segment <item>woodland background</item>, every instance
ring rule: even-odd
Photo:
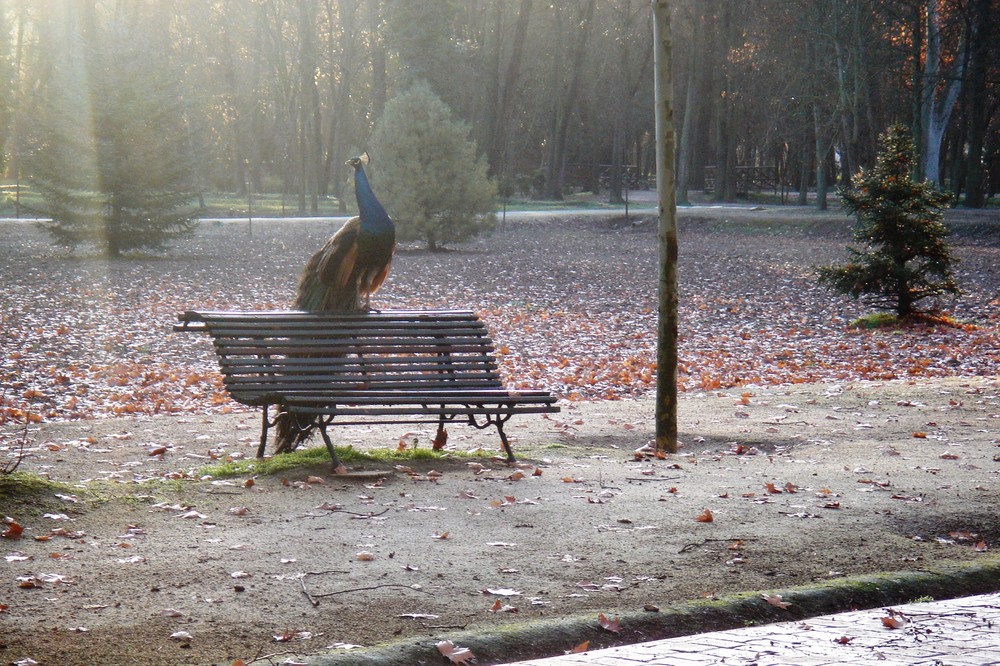
[[[569,191],[605,188],[613,202],[621,198],[624,184],[646,183],[654,162],[651,9],[647,0],[223,0],[193,3],[180,0],[0,0],[0,101],[0,169],[9,187],[31,179],[31,155],[43,141],[80,139],[87,115],[103,101],[89,82],[102,78],[115,90],[118,118],[143,118],[145,136],[162,144],[150,154],[177,156],[197,191],[282,192],[297,212],[317,212],[325,197],[340,198],[349,180],[343,159],[363,149],[389,98],[421,79],[465,122],[503,191],[559,200]],[[965,206],[982,207],[1000,186],[1000,0],[678,0],[672,3],[674,103],[678,145],[678,201],[704,186],[705,166],[717,166],[716,200],[733,200],[737,194],[735,166],[773,166],[799,201],[825,206],[828,190],[874,160],[877,135],[893,120],[909,124],[919,145],[921,174],[960,195]]]

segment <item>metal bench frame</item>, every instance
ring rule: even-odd
[[[460,417],[477,430],[495,426],[509,462],[516,460],[503,426],[515,414],[558,413],[554,395],[538,390],[507,390],[502,384],[491,338],[483,322],[471,311],[396,310],[364,313],[334,314],[293,311],[187,311],[178,315],[175,332],[207,332],[212,336],[224,382],[232,398],[245,405],[262,408],[262,425],[257,457],[264,457],[269,430],[287,418],[297,445],[317,429],[320,433],[336,467],[339,463],[326,427],[334,425],[437,423],[439,434],[447,423]]]

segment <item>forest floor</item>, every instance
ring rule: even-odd
[[[203,467],[215,459],[253,456],[258,418],[226,401],[217,384],[207,339],[168,332],[175,311],[189,307],[277,308],[289,299],[297,264],[331,230],[320,222],[255,226],[252,237],[238,224],[211,225],[164,257],[110,262],[60,255],[26,226],[3,258],[3,380],[19,400],[5,393],[0,452],[6,462],[18,454],[18,417],[42,416],[29,430],[21,468],[66,485],[12,497],[0,493],[3,513],[24,529],[20,539],[1,539],[0,662],[155,664],[309,663],[312,654],[401,640],[437,640],[455,632],[582,613],[605,616],[745,590],[770,590],[861,573],[923,569],[945,562],[989,559],[1000,542],[1000,389],[996,300],[1000,293],[1000,236],[994,214],[957,216],[956,244],[966,296],[947,307],[968,326],[858,332],[847,325],[861,308],[815,288],[809,267],[841,258],[849,224],[839,213],[742,208],[683,211],[681,223],[682,340],[681,451],[664,458],[634,453],[651,440],[654,405],[648,394],[655,302],[655,235],[648,225],[593,219],[513,221],[504,233],[438,254],[403,248],[380,307],[469,307],[490,320],[510,383],[541,386],[563,395],[561,414],[512,420],[517,467],[494,461],[495,435],[452,425],[447,458],[355,463],[369,477],[339,479],[324,465],[271,475],[204,478]],[[404,426],[336,428],[337,443],[361,449],[427,446],[432,433]]]

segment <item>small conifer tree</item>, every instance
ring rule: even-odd
[[[914,145],[906,126],[892,125],[880,138],[880,151],[873,169],[861,171],[853,178],[853,189],[842,189],[839,193],[845,208],[857,217],[852,239],[864,248],[847,247],[851,260],[846,264],[818,268],[819,281],[834,290],[865,301],[878,309],[893,310],[901,318],[917,313],[916,304],[925,298],[960,293],[952,273],[952,267],[956,262],[946,241],[949,232],[943,221],[943,210],[951,202],[951,195],[937,190],[930,181],[918,182],[911,177],[914,157]]]
[[[397,227],[397,237],[402,240],[423,240],[432,251],[447,243],[462,241],[494,228],[496,185],[488,176],[486,160],[476,157],[476,145],[469,137],[469,126],[453,119],[450,109],[425,84],[419,83],[388,103],[372,137],[373,164],[371,169],[375,189]]]
[[[39,92],[41,112],[27,124],[29,150],[24,159],[32,187],[43,199],[34,211],[43,217],[41,224],[57,243],[70,247],[89,244],[108,257],[117,257],[128,250],[164,248],[168,242],[191,233],[196,223],[191,210],[193,159],[185,128],[183,102],[175,83],[176,73],[146,45],[130,39],[126,33],[116,32],[101,41],[101,49],[79,49],[89,55],[87,76],[80,75],[78,62],[55,62],[53,84]]]

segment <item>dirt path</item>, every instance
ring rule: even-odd
[[[23,467],[75,486],[56,496],[49,491],[16,508],[24,538],[1,540],[0,664],[28,658],[44,664],[224,664],[277,654],[259,663],[280,663],[294,654],[300,660],[343,644],[370,646],[380,642],[447,635],[450,631],[584,612],[612,614],[701,596],[780,587],[863,572],[919,569],[943,561],[983,558],[1000,545],[1000,380],[985,378],[882,383],[822,384],[684,395],[681,403],[682,453],[661,460],[633,455],[651,437],[651,401],[573,403],[554,419],[524,417],[510,426],[522,464],[514,469],[482,457],[408,463],[411,473],[377,462],[363,468],[386,470],[384,478],[347,481],[332,478],[324,467],[259,478],[248,488],[244,478],[189,480],[212,454],[254,455],[255,415],[113,419],[44,425]],[[337,429],[340,442],[361,448],[395,446],[405,427]],[[492,436],[453,425],[449,444],[458,451],[496,446]]]

